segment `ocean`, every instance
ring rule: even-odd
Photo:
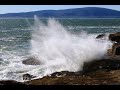
[[[52,18],[48,19],[41,19],[37,17],[33,18],[35,19],[29,19],[25,18],[19,19],[0,19],[0,80],[8,80],[25,81],[22,79],[22,75],[27,73],[36,76],[34,79],[43,77],[57,71],[72,71],[74,72],[82,70],[82,69],[84,62],[90,61],[92,60],[104,58],[106,54],[108,48],[110,47],[111,43],[108,39],[102,40],[96,40],[96,36],[100,34],[104,34],[108,35],[110,33],[119,32],[120,30],[120,19],[114,19],[116,18],[110,19],[79,19],[70,18],[68,19],[56,19]],[[40,65],[26,65],[21,62],[31,56],[34,56],[38,58],[42,64]]]

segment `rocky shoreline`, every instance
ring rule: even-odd
[[[23,82],[19,82],[11,80],[8,80],[0,81],[0,85],[119,85],[120,83],[120,61],[118,60],[111,60],[106,59],[102,60],[97,60],[90,62],[85,63],[83,69],[83,71],[79,72],[67,72],[69,71],[56,72],[48,76],[44,76],[43,78],[37,79],[32,80]]]
[[[97,60],[90,62],[85,63],[83,69],[83,71],[79,72],[67,72],[69,71],[56,72],[52,74],[50,75],[52,76],[46,76],[40,79],[33,80],[25,82],[26,85],[119,85],[120,83],[120,62],[119,60],[115,60],[105,59],[103,60]]]

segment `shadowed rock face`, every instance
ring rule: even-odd
[[[26,85],[24,83],[15,81],[13,80],[2,80],[4,81],[0,81],[0,85]]]
[[[113,41],[120,42],[120,32],[116,32],[118,33],[110,34],[109,36],[109,40]]]
[[[37,58],[33,57],[30,57],[22,61],[23,64],[28,65],[40,65],[41,63]]]
[[[107,54],[113,58],[115,58],[119,60],[120,60],[120,43],[115,43],[113,44],[111,49],[108,49]]]
[[[99,70],[103,70],[107,71],[116,70],[120,69],[120,60],[117,60],[113,59],[115,60],[110,59],[112,60],[108,59],[101,59],[103,60],[98,60],[90,62],[88,62],[84,63],[83,69],[83,73],[87,73],[92,72]]]
[[[107,51],[108,56],[112,57],[112,58],[120,60],[120,32],[118,32],[116,33],[110,34],[109,36],[109,40],[113,41],[113,44],[111,49],[108,49],[108,53]]]

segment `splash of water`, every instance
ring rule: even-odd
[[[65,27],[62,25],[56,20],[52,18],[48,19],[47,24],[46,24],[42,22],[35,16],[35,22],[34,26],[30,26],[33,30],[31,34],[31,43],[30,56],[34,56],[38,58],[42,64],[43,65],[26,65],[22,63],[22,59],[23,60],[27,57],[23,56],[23,57],[15,52],[13,51],[9,52],[9,51],[4,53],[4,48],[1,48],[0,51],[0,55],[3,60],[3,62],[1,59],[0,70],[0,80],[11,80],[23,81],[22,76],[24,74],[28,73],[32,75],[37,76],[36,78],[42,78],[42,77],[57,71],[72,71],[74,72],[82,70],[82,69],[84,62],[92,61],[93,60],[100,59],[104,58],[105,55],[110,44],[111,44],[107,39],[105,40],[99,40],[95,39],[96,35],[97,34],[88,34],[88,33],[83,31],[80,33],[74,33],[74,34],[68,30],[70,28]]]
[[[81,32],[81,33],[76,35],[71,33],[62,25],[56,20],[52,18],[48,19],[47,25],[42,22],[35,16],[35,23],[33,27],[32,37],[31,44],[31,55],[38,57],[41,62],[50,69],[49,65],[50,66],[54,66],[59,67],[60,70],[77,71],[83,70],[82,69],[83,63],[89,61],[103,58],[106,53],[109,43],[106,39],[105,41],[96,40],[94,36],[96,35],[88,34],[85,32]],[[52,69],[53,72],[58,71],[56,68]]]

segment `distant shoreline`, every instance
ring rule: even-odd
[[[55,18],[55,19],[120,19],[120,18]],[[34,18],[25,18],[25,17],[9,17],[9,18],[4,18],[4,17],[2,18],[1,16],[0,19],[34,19]],[[49,19],[49,18],[39,18],[39,19]],[[52,18],[54,18],[53,16]],[[50,17],[51,18],[51,17]]]

